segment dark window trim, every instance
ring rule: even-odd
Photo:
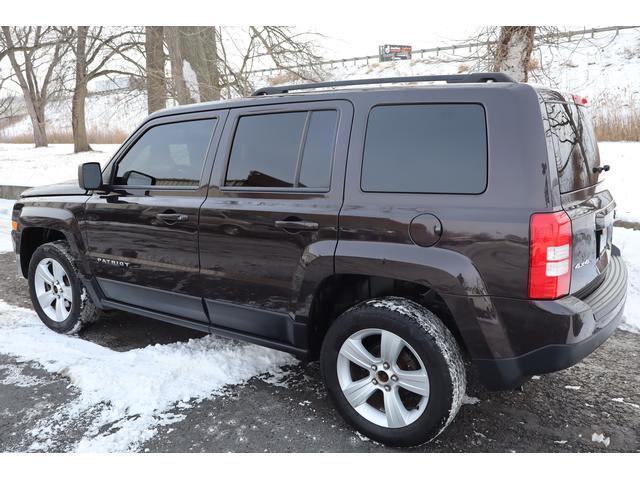
[[[220,119],[219,115],[213,116],[204,116],[201,118],[178,119],[173,121],[163,121],[156,123],[151,122],[139,132],[134,141],[120,154],[111,167],[109,183],[109,187],[114,190],[169,191],[173,190],[196,191],[203,187],[204,173],[207,161],[218,124]],[[154,128],[162,126],[180,123],[199,121],[205,121],[208,120],[215,120],[205,152],[198,185],[190,186],[178,185],[174,186],[168,185],[155,186],[135,185],[120,185],[114,183],[119,165],[129,152],[142,138],[145,134]]]
[[[224,192],[264,192],[283,193],[287,192],[298,193],[329,193],[331,190],[331,183],[335,158],[335,152],[342,114],[341,109],[337,106],[316,105],[319,108],[307,107],[299,107],[297,103],[283,104],[277,104],[277,106],[297,105],[297,108],[286,108],[274,110],[242,113],[236,117],[232,126],[233,130],[233,134],[227,150],[225,156],[224,174],[220,182],[219,191]],[[329,188],[299,187],[293,186],[289,187],[259,187],[229,186],[225,185],[227,178],[231,155],[240,120],[244,117],[251,116],[270,115],[288,113],[307,113],[303,129],[296,167],[296,176],[294,179],[295,185],[299,179],[299,174],[298,167],[301,172],[301,165],[308,128],[312,113],[321,111],[335,111],[337,115],[336,126],[334,130],[334,140],[331,152],[330,179]],[[319,104],[333,100],[318,101]],[[268,107],[272,107],[275,105],[269,105]]]
[[[300,141],[294,174],[293,188],[300,188],[299,182],[303,157],[307,139],[309,127],[311,119],[312,113],[311,111],[307,111],[303,128]]]
[[[360,175],[359,188],[362,193],[391,194],[401,195],[405,194],[410,195],[452,195],[475,196],[484,194],[487,190],[489,186],[489,169],[490,165],[489,158],[489,124],[487,118],[487,113],[485,105],[479,102],[399,102],[387,103],[383,102],[372,105],[367,112],[367,120],[365,126],[365,134],[362,146],[362,155],[360,165]],[[365,149],[369,123],[372,110],[377,107],[392,106],[413,106],[415,105],[478,105],[483,109],[484,116],[486,159],[486,172],[484,185],[484,189],[479,192],[433,192],[415,191],[365,190],[362,185],[363,179]]]

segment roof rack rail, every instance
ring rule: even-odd
[[[430,82],[437,81],[443,81],[449,83],[489,83],[493,82],[508,83],[516,82],[509,75],[502,73],[472,73],[470,74],[416,76],[359,79],[336,81],[286,85],[260,88],[253,93],[253,96],[283,94],[297,90],[304,90],[322,88],[328,88],[345,86],[396,83]]]

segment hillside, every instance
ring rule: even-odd
[[[634,108],[636,113],[640,102],[640,84],[637,80],[640,76],[640,28],[618,32],[604,32],[538,48],[533,51],[531,81],[588,97],[591,104],[597,106],[599,111],[605,110],[623,113]],[[412,59],[382,63],[361,61],[345,64],[337,63],[324,69],[326,79],[340,79],[459,73],[486,69],[483,60],[478,58],[479,53],[470,49],[461,49],[452,52],[420,58],[419,54]],[[144,93],[139,91],[130,92],[116,91],[91,95],[87,100],[87,126],[91,137],[102,143],[118,142],[146,117],[146,99]],[[70,99],[52,101],[46,109],[50,133],[54,140],[70,132]],[[0,142],[22,137],[20,141],[27,141],[31,131],[30,120],[25,116],[3,128],[0,123]],[[273,73],[254,77],[253,82],[256,87],[280,83],[291,83],[288,75]]]

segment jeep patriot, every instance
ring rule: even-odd
[[[345,420],[364,435],[389,445],[410,446],[433,440],[453,419],[462,403],[466,382],[464,357],[489,389],[515,389],[533,375],[565,369],[588,355],[611,335],[621,320],[626,294],[626,268],[612,240],[615,203],[603,180],[609,167],[602,164],[585,99],[513,81],[502,73],[460,75],[358,80],[262,88],[246,98],[176,107],[151,114],[126,140],[103,169],[96,163],[81,164],[76,182],[28,189],[14,205],[12,234],[19,270],[27,279],[34,307],[44,324],[59,333],[73,334],[108,310],[120,310],[286,351],[306,360],[319,359],[328,394]]]

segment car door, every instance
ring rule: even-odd
[[[158,118],[148,123],[123,147],[103,173],[108,186],[105,192],[95,192],[86,204],[85,230],[88,244],[90,266],[107,300],[143,308],[178,318],[209,324],[202,303],[202,293],[199,282],[198,233],[199,208],[205,199],[213,155],[226,112],[219,111]]]
[[[205,300],[214,327],[229,329],[287,344],[297,344],[296,336],[302,326],[299,321],[308,309],[312,296],[308,289],[310,285],[333,273],[333,256],[337,242],[338,214],[342,201],[344,174],[353,109],[348,101],[327,101],[242,108],[230,111],[213,169],[209,194],[201,209],[200,238],[201,277]]]

